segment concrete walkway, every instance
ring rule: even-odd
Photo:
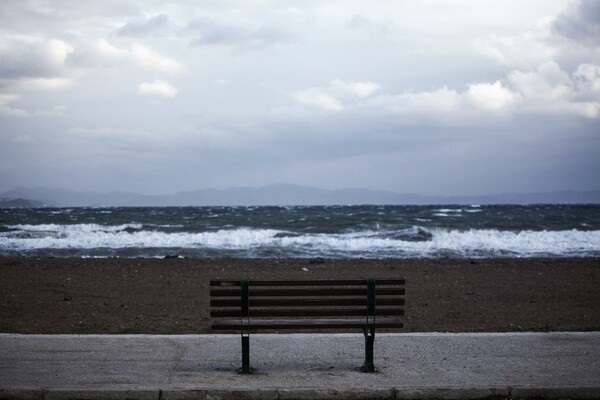
[[[146,399],[151,400],[202,399],[370,399],[415,398],[480,398],[491,397],[600,398],[600,332],[585,333],[378,334],[375,343],[376,374],[365,374],[357,371],[364,358],[364,340],[361,334],[323,334],[251,335],[251,364],[257,371],[251,375],[240,375],[236,372],[240,362],[240,341],[238,335],[26,335],[0,334],[0,399],[26,399],[47,400],[70,399]]]

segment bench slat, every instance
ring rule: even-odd
[[[315,288],[271,289],[250,289],[250,296],[255,297],[283,297],[306,296],[361,296],[365,297],[367,294],[367,289],[366,288],[327,288],[319,289]],[[241,293],[239,289],[235,288],[213,289],[210,292],[211,297],[240,297]],[[395,295],[400,296],[405,294],[404,288],[386,288],[376,287],[376,296],[387,295]]]
[[[312,306],[316,307],[339,306],[367,306],[367,298],[347,298],[337,299],[333,298],[317,299],[272,298],[265,298],[259,299],[251,298],[250,301],[251,306],[256,307],[308,307]],[[234,307],[239,309],[241,306],[241,301],[238,299],[214,299],[210,303],[211,307]],[[376,306],[397,306],[406,304],[404,298],[392,297],[385,297],[376,299]]]
[[[368,280],[330,280],[325,279],[321,280],[305,280],[291,281],[269,280],[257,280],[249,281],[250,287],[261,286],[331,286],[366,286]],[[210,282],[210,287],[231,287],[240,286],[241,281],[237,280],[214,280]],[[405,285],[405,279],[375,279],[376,286],[387,285],[397,285],[401,286]]]
[[[321,317],[344,316],[365,316],[365,310],[362,308],[356,308],[336,309],[332,308],[326,309],[316,309],[251,309],[249,313],[250,318],[259,317]],[[216,318],[229,317],[241,317],[240,310],[212,310],[210,316]],[[395,316],[404,315],[404,310],[400,308],[381,308],[376,311],[376,316]]]
[[[267,319],[250,319],[249,324],[243,326],[245,329],[254,330],[267,330],[272,329],[276,330],[299,329],[309,329],[313,330],[326,329],[361,329],[367,326],[365,319],[300,319],[296,320],[292,319],[287,320]],[[218,320],[212,323],[212,329],[217,330],[241,330],[240,318],[235,320]],[[397,318],[377,318],[375,324],[375,328],[403,328],[403,321]]]

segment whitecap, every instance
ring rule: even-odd
[[[329,234],[324,233],[310,234],[271,229],[238,228],[196,233],[184,232],[169,232],[129,229],[133,224],[105,226],[91,224],[73,225],[17,225],[21,230],[15,232],[31,232],[29,237],[16,235],[14,231],[0,233],[0,251],[31,251],[43,249],[168,249],[172,248],[224,252],[234,251],[243,256],[251,256],[257,254],[271,254],[304,256],[395,257],[437,257],[447,255],[463,257],[488,257],[506,255],[515,257],[600,255],[600,231],[565,230],[561,231],[504,231],[493,229],[452,230],[439,228],[426,229],[415,227],[395,232],[364,231]]]

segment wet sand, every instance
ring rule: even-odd
[[[402,277],[406,279],[406,331],[413,332],[600,331],[600,258],[460,259],[395,259],[373,260],[349,259],[345,260],[315,259],[66,259],[0,258],[0,332],[22,333],[119,333],[180,334],[209,332],[208,282],[215,278],[256,279],[302,279]]]

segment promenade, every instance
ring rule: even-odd
[[[364,341],[362,334],[272,334],[251,336],[251,364],[257,371],[251,375],[240,375],[236,371],[240,363],[240,341],[238,335],[32,335],[0,334],[0,399],[64,400],[69,399],[138,399],[143,400],[210,399],[310,399],[483,398],[491,397],[600,398],[600,332],[573,333],[429,333],[377,334],[375,344],[375,363],[378,373],[365,374],[356,370],[363,363]]]

